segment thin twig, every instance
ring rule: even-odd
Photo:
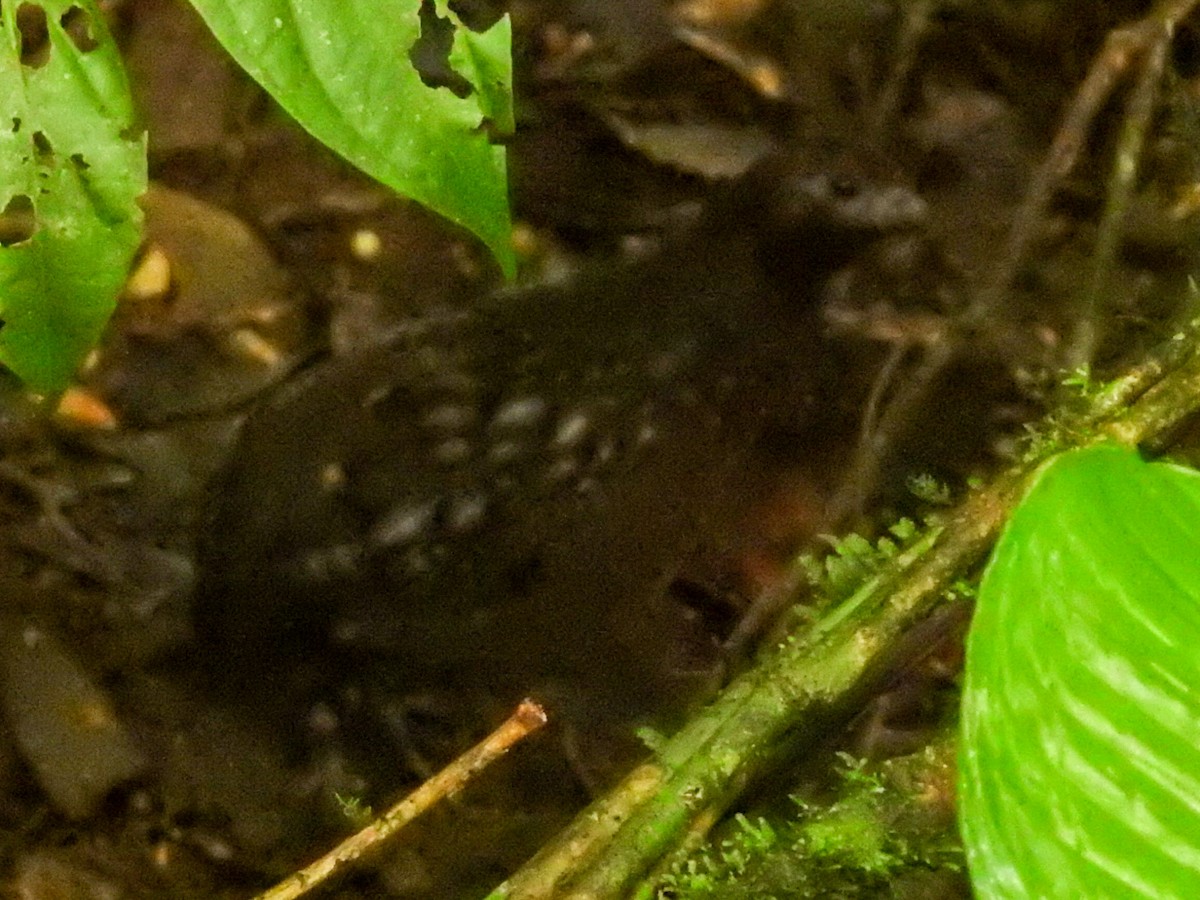
[[[874,491],[881,463],[886,454],[892,435],[880,426],[881,419],[895,421],[895,416],[889,415],[896,406],[895,402],[884,405],[886,392],[895,381],[896,374],[910,348],[903,344],[895,344],[875,377],[862,413],[858,439],[851,462],[841,480],[841,485],[827,506],[826,521],[834,528],[840,527],[862,510],[865,501]]]
[[[1172,36],[1170,25],[1161,25],[1157,36],[1145,53],[1141,71],[1127,105],[1113,161],[1113,170],[1107,186],[1105,207],[1099,225],[1092,255],[1091,277],[1087,281],[1075,335],[1070,343],[1067,359],[1068,369],[1084,365],[1092,359],[1098,339],[1097,326],[1105,305],[1103,296],[1110,288],[1127,211],[1133,196],[1146,138],[1151,122]]]
[[[1122,74],[1145,43],[1146,24],[1139,23],[1110,33],[1101,52],[1078,89],[1048,152],[1032,177],[1030,186],[1011,224],[1004,248],[990,277],[977,293],[965,317],[969,324],[978,324],[1000,306],[1026,258],[1027,252],[1055,189],[1066,175],[1073,169],[1095,116],[1114,90]]]
[[[370,824],[344,841],[319,859],[272,888],[258,895],[254,900],[293,900],[312,890],[359,860],[367,853],[378,849],[407,824],[438,802],[458,792],[474,777],[518,742],[541,728],[548,721],[545,712],[539,704],[527,699],[520,704],[512,715],[485,739],[463,754]]]
[[[936,5],[936,0],[911,0],[906,5],[893,62],[888,78],[868,114],[867,129],[872,142],[877,142],[890,131],[900,108],[912,71],[916,64],[921,43],[928,31],[930,19]]]
[[[1095,117],[1114,91],[1122,76],[1147,49],[1157,45],[1164,31],[1170,36],[1180,21],[1191,13],[1199,0],[1161,0],[1144,19],[1109,33],[1103,47],[1077,91],[1046,156],[1034,174],[1028,191],[1013,220],[999,263],[976,295],[966,315],[964,324],[977,325],[999,307],[1018,274],[1056,187],[1074,167]]]

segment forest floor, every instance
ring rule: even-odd
[[[500,703],[461,702],[452,692],[392,683],[383,701],[350,675],[307,703],[275,703],[212,688],[222,651],[196,637],[191,600],[206,572],[197,560],[223,480],[245,420],[320,359],[354,360],[413,321],[458,310],[502,287],[496,266],[470,237],[355,172],[298,129],[220,50],[191,9],[177,0],[122,0],[108,4],[150,140],[146,243],[107,337],[55,414],[7,383],[0,415],[0,684],[0,866],[5,891],[22,898],[247,897],[275,882],[346,834],[365,804],[381,808],[469,745],[506,713]],[[877,533],[901,515],[918,518],[1015,457],[1024,426],[1052,407],[1063,374],[1086,363],[1102,374],[1154,343],[1187,300],[1197,252],[1195,98],[1200,43],[1185,28],[1175,40],[1170,95],[1159,102],[1116,252],[1106,259],[1100,296],[1088,294],[1126,93],[1100,106],[1079,158],[1014,246],[1010,236],[1068,106],[1111,30],[1146,14],[1148,3],[900,2],[513,0],[518,130],[508,147],[520,272],[518,288],[598,276],[654,254],[762,158],[783,153],[815,171],[860,159],[875,183],[904,185],[928,205],[923,228],[857,255],[824,287],[819,312],[820,429],[779,408],[737,474],[738,520],[718,545],[677,560],[672,586],[697,622],[685,652],[709,689],[745,665],[772,618],[754,600],[781,579],[794,553],[828,549],[820,534]],[[336,897],[478,897],[523,861],[615,776],[631,754],[629,739],[609,747],[553,725],[445,809],[422,820],[371,869],[338,882]],[[954,623],[925,658],[899,673],[825,739],[828,758],[801,768],[810,785],[826,783],[835,751],[876,761],[918,752],[953,715],[962,623]],[[964,876],[952,874],[892,890],[894,896],[966,896]],[[329,662],[296,660],[297,671]]]

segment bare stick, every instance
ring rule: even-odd
[[[1142,70],[1128,102],[1106,194],[1107,198],[1093,253],[1092,273],[1085,289],[1083,308],[1070,349],[1068,362],[1072,368],[1085,364],[1092,359],[1098,341],[1097,320],[1105,305],[1104,295],[1112,281],[1125,220],[1132,198],[1146,138],[1150,128],[1172,35],[1170,25],[1161,25],[1158,31],[1158,36],[1146,52]]]
[[[1190,14],[1198,0],[1160,0],[1150,14],[1130,25],[1110,32],[1101,51],[1075,95],[1047,154],[1034,176],[1029,190],[1011,225],[1008,238],[999,263],[986,283],[979,290],[966,315],[966,325],[977,324],[1000,304],[1017,275],[1055,188],[1074,167],[1096,115],[1112,94],[1124,73],[1149,50],[1159,44],[1164,33],[1171,36],[1177,23]]]
[[[475,776],[514,745],[546,724],[547,717],[543,708],[534,701],[527,699],[520,703],[515,712],[485,739],[463,754],[370,824],[344,841],[319,859],[272,888],[258,895],[254,900],[293,900],[322,884],[336,873],[343,871],[370,851],[375,850],[411,821],[441,800],[457,793]]]
[[[904,18],[899,34],[899,40],[889,76],[878,98],[870,109],[867,128],[872,140],[878,142],[890,129],[900,108],[904,91],[908,87],[911,75],[917,61],[921,43],[929,28],[930,20],[935,8],[935,0],[911,0],[904,8]]]

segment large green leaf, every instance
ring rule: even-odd
[[[227,51],[309,132],[371,176],[474,232],[488,245],[508,275],[516,268],[511,247],[504,148],[491,143],[490,135],[512,132],[510,22],[506,15],[485,32],[474,33],[461,24],[444,0],[436,0],[436,11],[456,27],[448,64],[471,85],[471,93],[460,98],[447,87],[428,87],[410,62],[409,52],[422,33],[417,0],[191,0]]]
[[[1065,454],[1046,465],[1008,524],[985,574],[968,644],[960,755],[961,822],[974,883],[981,898],[1192,897],[1200,890],[1200,473],[1173,465],[1144,463],[1135,453],[1112,445]]]
[[[0,210],[6,210],[1,226],[4,246],[0,248],[0,360],[35,389],[53,391],[62,388],[105,326],[140,238],[141,215],[135,201],[147,185],[144,138],[131,132],[132,112],[127,83],[116,48],[92,0],[42,0],[0,5],[0,110]],[[27,44],[24,62],[17,20],[19,10],[26,23],[40,19],[44,9],[47,41],[38,54]],[[38,29],[25,29],[32,38]]]

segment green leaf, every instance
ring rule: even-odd
[[[1200,572],[1200,473],[1169,464],[1146,464],[1133,452],[1112,445],[1065,453],[1045,466],[1008,524],[984,576],[968,646],[960,754],[961,823],[974,883],[979,897],[1194,897],[1200,884]]]
[[[0,320],[0,360],[36,390],[57,391],[65,386],[81,358],[98,338],[108,318],[140,239],[141,214],[135,201],[146,187],[146,154],[143,136],[132,133],[132,104],[117,49],[93,0],[43,0],[37,3],[5,3],[0,8],[0,101],[3,111],[0,133],[0,226]],[[16,16],[39,18],[44,9],[48,42],[36,53],[27,45],[24,63]]]
[[[436,11],[456,27],[448,61],[453,70],[470,84],[470,94],[459,98],[447,87],[426,87],[408,57],[421,32],[418,0],[192,0],[193,5],[231,55],[309,132],[369,175],[474,232],[491,250],[508,276],[516,270],[511,244],[504,148],[490,142],[488,133],[509,134],[513,127],[510,21],[506,15],[484,33],[471,32],[448,7],[448,0],[436,0]]]

